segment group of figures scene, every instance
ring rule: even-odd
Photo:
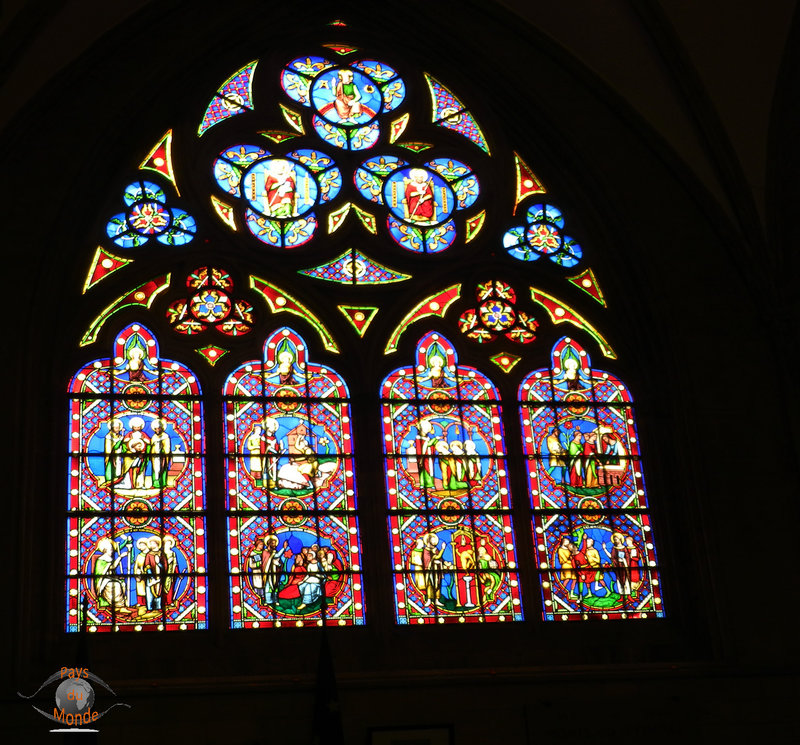
[[[225,386],[225,409],[229,506],[233,509],[275,510],[306,509],[354,509],[355,500],[350,413],[347,388],[340,376],[327,367],[307,362],[305,342],[290,329],[280,329],[269,336],[264,346],[264,361],[244,364],[229,376]]]
[[[355,517],[351,514],[326,514],[322,516],[294,511],[270,516],[232,517],[229,542],[231,561],[232,621],[234,628],[275,625],[308,619],[334,625],[362,624],[364,617],[364,609],[360,570],[360,548]]]
[[[505,451],[498,393],[491,381],[476,370],[458,365],[454,347],[441,335],[431,332],[422,337],[417,347],[414,366],[397,369],[384,380],[381,388],[384,448],[390,509],[509,509],[507,476],[504,457]]]
[[[588,505],[618,509],[640,508],[645,506],[643,478],[635,435],[632,442],[629,433],[633,428],[632,410],[628,407],[599,407],[576,415],[574,407],[522,407],[521,412],[523,427],[526,432],[525,451],[528,456],[531,491],[535,490],[533,508],[580,509]],[[528,442],[527,431],[532,433]]]
[[[83,623],[79,613],[83,599],[88,600],[86,624],[99,630],[151,626],[171,629],[206,628],[204,560],[205,550],[204,519],[199,517],[142,518],[137,515],[129,518],[70,518],[68,544],[74,547],[70,552],[68,628],[72,630]]]
[[[236,426],[241,435],[242,451],[234,458],[229,458],[229,492],[236,492],[236,508],[265,510],[294,509],[289,505],[301,505],[306,509],[342,509],[354,504],[352,485],[353,477],[352,458],[343,456],[344,446],[341,436],[341,424],[336,418],[338,407],[318,403],[303,405],[301,410],[286,414],[278,405],[242,404],[236,410]]]
[[[610,515],[595,511],[581,513],[539,514],[536,519],[535,534],[538,542],[537,551],[541,566],[550,570],[542,573],[542,585],[545,607],[545,618],[552,617],[568,620],[586,613],[604,614],[608,617],[645,617],[649,614],[661,617],[663,612],[656,557],[647,516],[640,513],[619,513]]]
[[[442,412],[441,398],[431,406],[418,406],[411,403],[384,404],[384,416],[391,421],[386,424],[384,440],[387,460],[387,481],[390,509],[507,509],[509,505],[507,477],[504,458],[498,456],[498,450],[502,453],[502,440],[495,440],[492,433],[500,428],[492,420],[497,418],[497,407],[463,404],[453,401],[447,413]]]
[[[390,529],[395,559],[395,597],[398,622],[405,623],[445,622],[449,621],[522,620],[522,613],[511,517],[507,514],[449,512],[441,514],[390,515]]]
[[[522,380],[519,391],[524,452],[529,462],[529,485],[534,509],[639,509],[647,507],[638,440],[631,397],[626,387],[616,378],[602,371],[592,369],[588,355],[578,343],[565,336],[553,348],[551,368],[535,371]]]

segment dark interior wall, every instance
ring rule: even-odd
[[[616,368],[636,394],[654,521],[658,527],[668,615],[664,621],[632,624],[545,624],[535,621],[536,581],[526,587],[529,621],[500,628],[405,629],[392,626],[389,593],[374,592],[369,626],[331,633],[347,733],[355,742],[369,725],[458,721],[457,743],[558,736],[558,716],[571,721],[595,699],[605,713],[605,742],[624,736],[623,710],[644,730],[651,720],[668,719],[659,736],[682,734],[701,696],[709,703],[701,718],[708,731],[781,731],[788,672],[796,647],[786,599],[794,590],[790,574],[777,568],[791,557],[792,531],[782,528],[784,514],[796,517],[796,441],[791,416],[796,400],[787,371],[777,368],[763,385],[765,363],[781,348],[790,361],[797,332],[786,321],[791,293],[712,198],[623,100],[557,46],[501,9],[480,3],[431,7],[414,3],[399,17],[360,12],[353,27],[372,44],[435,73],[471,104],[487,132],[519,151],[605,257],[601,282],[611,303],[603,326],[620,357]],[[188,20],[181,5],[147,8],[104,37],[48,86],[20,115],[3,138],[6,245],[14,331],[14,409],[13,500],[7,582],[14,612],[6,618],[14,685],[28,691],[75,655],[76,640],[62,633],[63,392],[66,380],[88,356],[74,346],[93,310],[80,294],[94,235],[101,232],[108,200],[149,147],[171,125],[190,134],[206,101],[226,75],[257,56],[281,63],[283,51],[318,35],[330,13],[323,3],[304,7],[299,27],[296,10],[235,1]],[[165,735],[198,709],[208,743],[237,717],[235,742],[302,736],[319,642],[310,630],[237,634],[217,628],[188,635],[104,635],[90,640],[91,667],[131,697],[137,714],[110,717],[121,742],[141,739],[156,722]],[[788,169],[775,167],[772,233],[791,245],[790,210],[781,185],[796,181]],[[11,708],[20,733],[39,726],[34,712]],[[795,101],[786,93],[775,112],[789,120]],[[775,138],[788,144],[791,132],[775,124]],[[366,477],[381,484],[380,469],[365,467]],[[774,255],[782,245],[771,239],[768,249]],[[588,719],[577,731],[594,732]],[[795,333],[788,349],[781,335]]]

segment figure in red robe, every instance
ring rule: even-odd
[[[291,166],[286,160],[272,160],[269,172],[265,179],[264,187],[267,215],[271,217],[284,218],[293,217],[295,213],[296,195],[296,184]]]
[[[404,179],[404,202],[406,219],[412,222],[423,223],[432,223],[436,221],[436,208],[432,180],[425,170],[416,168],[410,171],[409,178]]]
[[[295,557],[294,564],[289,574],[289,579],[286,586],[278,593],[278,597],[282,599],[291,600],[301,598],[302,592],[299,586],[303,581],[307,572],[303,553],[298,553]]]

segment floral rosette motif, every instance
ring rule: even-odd
[[[312,124],[318,135],[329,144],[345,150],[363,150],[373,147],[381,135],[379,116],[397,108],[405,98],[405,83],[395,70],[382,62],[374,60],[353,61],[345,65],[337,65],[321,57],[311,56],[296,59],[286,65],[281,76],[282,87],[290,98],[313,111]]]
[[[223,270],[211,267],[200,267],[187,277],[186,286],[194,292],[190,297],[172,302],[167,311],[167,318],[175,330],[181,334],[190,335],[201,333],[211,326],[227,336],[238,336],[249,332],[253,322],[253,306],[246,302],[232,299],[233,282],[229,274]]]
[[[250,231],[257,239],[270,246],[292,248],[305,244],[313,237],[318,224],[314,209],[334,199],[338,194],[342,184],[341,173],[331,157],[324,153],[311,149],[299,149],[282,156],[273,155],[262,147],[244,144],[237,144],[223,151],[214,162],[214,178],[221,189],[243,201],[245,221]]]
[[[364,161],[355,173],[355,184],[363,197],[388,208],[387,226],[390,234],[397,244],[410,251],[421,253],[439,253],[453,245],[457,232],[454,213],[471,208],[480,194],[479,179],[466,164],[452,159],[438,158],[427,162],[422,166],[413,166],[397,156],[381,155]]]
[[[498,280],[493,280],[477,285],[476,295],[479,305],[466,311],[459,317],[459,329],[470,338],[479,343],[489,343],[501,335],[514,342],[524,344],[534,341],[538,322],[533,318],[515,308],[516,294],[511,286]]]
[[[572,267],[578,264],[582,257],[582,249],[576,240],[563,233],[565,222],[561,211],[553,205],[545,204],[536,204],[527,209],[525,226],[514,226],[503,235],[503,245],[511,256],[522,261],[536,261],[541,256],[546,256],[555,263],[566,268]]]
[[[112,217],[107,224],[106,233],[121,248],[136,248],[144,245],[153,237],[164,245],[182,245],[191,241],[196,231],[196,222],[188,213],[181,209],[168,207],[166,195],[161,187],[149,181],[137,181],[127,186],[122,197],[128,209]]]

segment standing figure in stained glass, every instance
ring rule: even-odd
[[[126,549],[128,545],[127,535],[122,540],[118,548],[112,538],[104,537],[98,540],[96,549],[101,555],[95,558],[93,572],[95,594],[98,608],[105,609],[113,609],[118,617],[127,616],[131,611],[129,605],[127,589],[123,578],[117,575],[117,570],[122,560],[130,554]]]
[[[583,454],[584,450],[583,441],[583,433],[577,429],[574,432],[568,448],[569,462],[569,483],[573,486],[582,486],[584,482],[584,461]]]
[[[162,587],[165,571],[161,549],[161,541],[157,536],[153,536],[147,542],[148,550],[144,557],[143,570],[145,578],[147,605],[148,610],[161,610]]]
[[[135,581],[136,593],[136,605],[138,606],[140,615],[147,609],[147,599],[146,580],[144,567],[144,563],[148,553],[147,539],[143,538],[139,538],[136,542],[137,554],[133,566],[133,573]]]
[[[595,547],[593,538],[586,536],[584,540],[585,546],[583,552],[590,568],[587,574],[587,582],[590,583],[590,593],[596,595],[599,591],[601,587],[605,590],[605,594],[608,595],[610,591],[604,580],[601,565],[601,559],[599,551]]]
[[[404,178],[404,216],[407,221],[427,224],[436,222],[436,206],[434,196],[434,189],[432,180],[424,169],[416,168],[410,170],[408,178]]]
[[[266,441],[263,433],[264,429],[262,425],[256,424],[251,432],[244,441],[250,455],[249,460],[249,466],[250,474],[254,482],[258,486],[263,486],[263,476],[265,463]]]
[[[164,601],[168,607],[174,602],[177,586],[178,576],[176,552],[175,553],[176,540],[172,535],[167,535],[163,538],[162,561],[165,573],[163,583],[163,595]]]
[[[145,421],[140,417],[132,417],[129,423],[132,430],[123,437],[125,456],[123,460],[123,473],[120,483],[124,488],[139,489],[144,487],[145,467],[145,456],[149,449],[150,439],[144,431]]]
[[[546,443],[548,459],[547,471],[555,481],[562,481],[567,467],[568,450],[564,446],[560,437],[560,432],[556,427],[552,427],[546,439]]]
[[[167,479],[172,461],[171,455],[172,451],[171,439],[166,432],[166,421],[157,417],[151,423],[153,434],[150,440],[150,445],[152,476],[152,487],[157,488],[163,488],[167,486]]]
[[[419,482],[420,487],[424,488],[435,489],[434,472],[434,462],[435,454],[438,452],[437,447],[440,441],[438,436],[431,421],[427,419],[420,420],[419,432],[416,439],[418,444],[416,451],[419,457],[417,458]]]
[[[259,541],[262,545],[262,549],[260,561],[261,583],[263,587],[263,598],[265,603],[274,603],[277,599],[277,593],[280,583],[283,565],[283,558],[289,547],[288,541],[284,540],[282,547],[278,550],[278,537],[271,535],[266,537],[266,541]]]
[[[275,159],[270,162],[270,168],[264,182],[266,213],[269,217],[282,218],[289,218],[296,215],[296,181],[294,175],[294,170],[290,162],[282,159]]]
[[[630,564],[630,574],[631,594],[635,598],[642,583],[642,574],[640,569],[641,561],[639,550],[636,546],[632,536],[625,536],[625,544],[627,551]]]
[[[250,581],[254,591],[258,598],[263,603],[265,599],[264,592],[264,578],[262,572],[262,555],[264,548],[264,540],[261,538],[257,538],[247,560],[247,568],[250,574]]]
[[[443,578],[444,562],[442,558],[447,546],[446,541],[439,545],[439,538],[435,533],[430,532],[422,536],[423,545],[422,556],[422,587],[418,588],[423,592],[426,599],[424,604],[428,606],[433,602],[441,605],[441,587]]]
[[[338,78],[335,84],[335,94],[334,107],[339,117],[342,121],[353,120],[357,119],[361,114],[361,94],[357,86],[354,82],[354,76],[352,70],[338,70]]]
[[[264,432],[263,439],[266,458],[267,486],[271,487],[277,485],[278,456],[281,451],[280,444],[276,434],[279,428],[279,424],[277,420],[271,417],[264,418]]]
[[[476,578],[475,571],[477,567],[477,561],[473,541],[473,537],[468,531],[455,531],[453,535],[453,551],[454,567],[457,571],[455,578],[455,604],[465,608],[472,608],[476,607],[477,593]]]
[[[583,451],[583,486],[590,488],[599,486],[597,471],[597,433],[593,431],[586,433],[584,438]]]
[[[122,420],[113,417],[108,424],[109,430],[104,439],[105,486],[117,483],[122,478],[123,470],[123,460],[122,453],[124,449],[124,430]]]
[[[466,466],[466,476],[469,486],[477,486],[482,480],[482,466],[480,457],[477,451],[477,445],[470,434],[470,438],[464,441],[464,459]]]
[[[575,567],[573,559],[573,546],[572,542],[568,536],[563,536],[560,544],[557,550],[557,556],[560,569],[559,574],[562,586],[568,591],[570,597],[575,598],[577,576],[575,572]]]
[[[611,535],[612,547],[610,553],[605,543],[603,545],[604,552],[611,561],[616,576],[617,586],[617,591],[619,595],[632,595],[630,566],[631,564],[629,551],[625,544],[622,534],[616,532]]]

